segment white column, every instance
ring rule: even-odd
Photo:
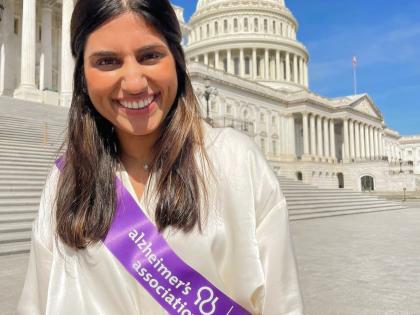
[[[343,157],[343,161],[348,161],[349,159],[350,152],[349,147],[349,122],[347,118],[343,119],[343,128],[344,144]]]
[[[265,72],[265,80],[270,80],[269,69],[269,53],[268,49],[265,49],[264,63],[265,67],[264,66]]]
[[[303,58],[299,57],[299,83],[300,85],[304,85],[304,74],[303,76],[304,71],[303,67],[304,61],[303,63]]]
[[[46,89],[52,90],[52,53],[53,49],[52,44],[52,7],[50,3],[44,1],[42,5],[42,36],[41,41],[42,49],[40,67],[40,84],[39,88],[41,92]]]
[[[280,58],[280,51],[278,50],[276,50],[276,80],[279,81],[281,80],[281,75]]]
[[[227,52],[227,67],[228,73],[232,73],[233,72],[232,69],[232,54],[231,49],[228,49]]]
[[[330,121],[329,131],[330,133],[330,155],[333,160],[336,160],[336,154],[335,137],[335,126],[334,121],[332,118]]]
[[[307,112],[303,112],[302,115],[303,134],[303,153],[304,157],[308,157],[309,155],[309,141],[308,114]]]
[[[15,0],[6,0],[4,3],[5,7],[4,8],[3,19],[0,23],[0,30],[2,41],[0,44],[0,95],[5,95],[12,96],[15,88],[16,70],[16,64],[15,60],[16,50],[16,42],[14,32]]]
[[[257,59],[256,48],[253,48],[252,51],[252,66],[253,80],[256,80],[257,76]]]
[[[366,158],[368,161],[371,157],[370,148],[370,143],[369,128],[366,124],[364,127],[365,141],[366,154]]]
[[[324,154],[326,158],[330,158],[331,154],[330,153],[329,133],[329,127],[328,118],[324,118],[323,122],[324,124],[323,132],[324,138]]]
[[[287,51],[286,54],[286,56],[285,60],[286,66],[285,64],[286,70],[285,68],[286,74],[286,81],[289,82],[290,82],[291,78],[290,73],[290,55]]]
[[[360,126],[358,122],[354,122],[355,138],[355,156],[356,160],[360,160],[361,156],[360,147]]]
[[[360,134],[361,152],[361,158],[362,160],[366,160],[367,156],[366,155],[366,150],[365,133],[365,128],[363,123],[360,123],[359,127],[360,129]]]
[[[220,58],[219,51],[216,51],[215,54],[215,69],[220,69]]]
[[[14,91],[14,95],[16,98],[41,102],[42,98],[40,93],[35,84],[36,56],[36,0],[23,0],[22,21],[22,35],[21,58],[21,74],[19,87]]]
[[[309,84],[308,72],[308,68],[307,61],[304,61],[304,86],[308,88]]]
[[[208,66],[209,64],[209,57],[208,53],[205,53],[204,56],[204,64]]]
[[[288,154],[290,158],[290,159],[295,160],[296,158],[295,138],[295,125],[294,118],[293,114],[291,114],[287,116],[288,133],[287,131],[288,147]]]
[[[312,157],[316,157],[317,153],[316,152],[316,136],[315,119],[315,115],[313,114],[311,114],[310,119],[310,137],[311,141],[310,145],[311,149],[311,153]]]
[[[369,133],[370,149],[370,155],[372,160],[376,159],[375,158],[374,145],[373,128],[371,125],[369,128]]]
[[[295,53],[293,56],[293,81],[294,83],[298,83],[298,69],[297,56]]]
[[[374,128],[374,136],[375,152],[375,157],[378,161],[380,157],[381,156],[379,150],[379,136],[378,129],[376,128]]]
[[[317,154],[319,158],[322,158],[324,156],[323,151],[323,145],[322,126],[322,118],[321,116],[317,116]]]
[[[355,121],[351,120],[349,122],[349,130],[350,152],[350,159],[354,159],[355,157],[355,151],[354,126],[354,122]]]
[[[381,159],[384,155],[384,150],[383,135],[381,130],[379,130],[379,151],[380,157]]]
[[[245,74],[245,68],[244,55],[244,51],[242,47],[240,50],[240,76],[242,76],[242,78]]]
[[[71,54],[70,43],[70,28],[71,16],[73,9],[73,0],[62,0],[62,30],[61,69],[61,79],[60,102],[60,106],[69,107],[71,104],[73,85],[73,80],[74,64],[73,59]]]

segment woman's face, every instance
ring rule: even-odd
[[[158,133],[160,125],[166,116],[175,100],[178,86],[175,61],[164,37],[141,17],[130,13],[125,13],[107,22],[90,34],[87,40],[84,57],[84,68],[87,85],[88,93],[94,106],[99,113],[113,124],[120,136],[129,135],[144,136]]]

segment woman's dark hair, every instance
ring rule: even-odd
[[[175,101],[161,125],[161,133],[154,146],[155,158],[151,171],[157,174],[156,187],[157,203],[154,216],[157,227],[161,231],[170,226],[188,232],[197,227],[201,230],[204,205],[207,201],[207,193],[203,163],[209,165],[207,156],[204,146],[202,124],[199,113],[199,107],[187,72],[184,53],[181,45],[182,35],[176,15],[168,0],[77,0],[71,22],[71,49],[75,62],[73,98],[69,114],[67,135],[64,145],[66,149],[64,167],[60,175],[56,200],[56,216],[57,236],[71,248],[82,249],[106,236],[113,219],[116,204],[115,177],[118,166],[118,140],[111,124],[96,111],[87,93],[86,80],[84,76],[84,51],[88,36],[106,21],[127,12],[131,12],[142,17],[164,36],[175,60],[178,83],[178,89]]]

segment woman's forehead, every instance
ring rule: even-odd
[[[103,49],[107,48],[118,47],[121,49],[136,46],[136,49],[141,48],[137,46],[157,44],[160,43],[166,46],[166,42],[164,36],[142,17],[131,12],[127,12],[111,19],[103,24],[90,34],[87,40],[86,46],[86,50],[92,48],[96,49],[100,48]]]

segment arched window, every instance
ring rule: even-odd
[[[215,35],[218,35],[219,30],[218,29],[218,22],[216,21],[214,25]]]
[[[228,72],[228,67],[227,60],[225,57],[223,60],[223,68],[225,72]]]
[[[238,32],[238,20],[236,17],[234,20],[234,32]]]
[[[258,18],[255,18],[254,21],[254,32],[258,32],[259,30],[259,22]]]
[[[260,116],[260,122],[263,123],[265,122],[265,117],[264,113],[261,113]]]
[[[273,21],[273,34],[277,33],[276,32],[276,21]]]
[[[206,38],[210,37],[210,26],[208,23],[206,26]]]
[[[264,32],[266,32],[267,34],[268,30],[268,20],[266,19],[264,19]]]
[[[228,21],[226,20],[223,21],[224,25],[223,23],[224,27],[224,33],[227,33],[228,31]]]
[[[248,32],[248,18],[246,18],[248,17],[244,18],[244,31],[247,32]]]

